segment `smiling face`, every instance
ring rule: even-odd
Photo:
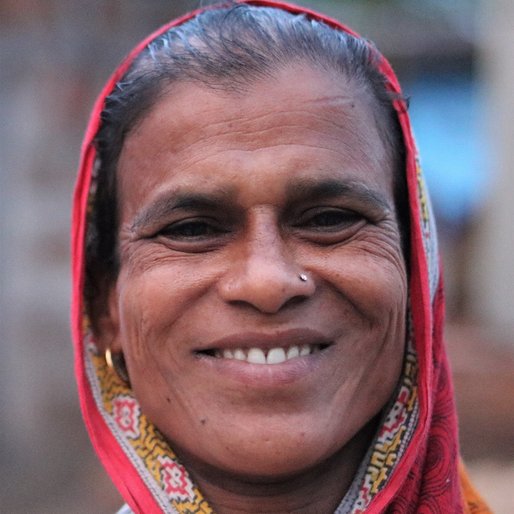
[[[389,400],[398,380],[403,356],[407,289],[405,269],[393,199],[393,164],[379,136],[367,94],[331,75],[297,65],[251,87],[244,96],[211,90],[192,84],[175,84],[126,138],[118,166],[120,227],[119,236],[120,272],[110,296],[108,326],[100,334],[101,343],[125,354],[132,387],[143,409],[192,469],[206,467],[241,476],[266,478],[293,476],[328,460],[353,441],[369,437],[364,428]],[[363,442],[357,455],[347,461],[353,472],[362,455]]]

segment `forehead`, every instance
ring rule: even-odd
[[[270,187],[270,171],[277,182],[294,178],[309,179],[313,171],[331,174],[338,169],[344,171],[348,180],[360,179],[377,188],[390,190],[392,182],[392,165],[379,135],[370,96],[342,77],[307,66],[295,65],[249,85],[246,91],[237,93],[217,90],[193,83],[175,83],[166,90],[126,139],[118,165],[121,202],[133,203],[134,192],[140,197],[171,186],[175,182],[187,183],[188,187],[208,181],[213,184],[232,180],[237,188],[235,177],[244,181],[250,178],[256,186],[261,179]]]

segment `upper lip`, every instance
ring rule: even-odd
[[[220,350],[242,348],[240,349],[259,348],[265,350],[277,347],[286,348],[295,345],[313,344],[314,345],[327,345],[332,343],[331,339],[320,332],[307,328],[298,328],[272,332],[247,332],[235,333],[212,341],[194,350],[198,352],[210,350]]]

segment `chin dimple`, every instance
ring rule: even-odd
[[[220,350],[216,350],[208,352],[204,352],[214,357],[222,359],[243,361],[252,364],[265,364],[269,365],[280,364],[295,358],[302,357],[321,351],[327,345],[311,344],[306,344],[302,345],[293,345],[287,348],[279,347],[275,347],[264,350],[264,349],[255,347],[249,348],[241,348]]]

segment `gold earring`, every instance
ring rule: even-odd
[[[123,353],[121,352],[113,353],[110,348],[105,350],[104,356],[107,366],[114,371],[117,375],[126,385],[130,386],[130,382],[128,373]]]
[[[112,354],[110,348],[109,348],[105,350],[105,360],[107,365],[110,369],[114,369],[114,366],[112,358]]]

